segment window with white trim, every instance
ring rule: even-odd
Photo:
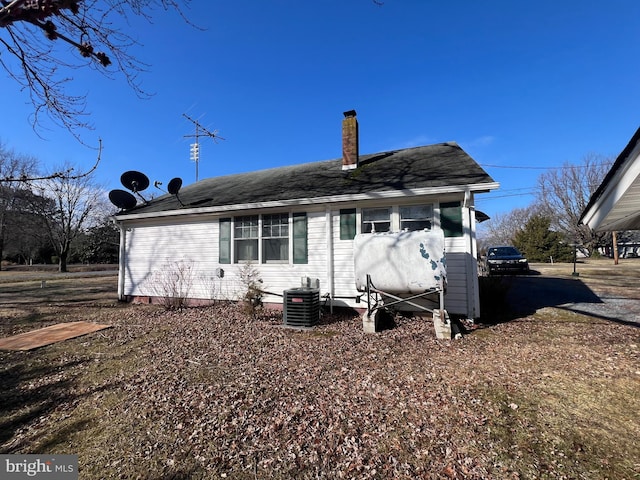
[[[356,230],[357,220],[356,211],[355,207],[350,209],[340,209],[340,240],[353,240],[356,235]]]
[[[231,264],[231,242],[232,236],[231,232],[232,218],[221,218],[219,221],[219,237],[218,241],[219,247],[219,264]]]
[[[391,208],[385,207],[380,208],[370,208],[362,209],[361,232],[364,233],[378,233],[391,231]]]
[[[284,214],[262,215],[262,263],[275,263],[279,262],[283,263],[288,261],[289,255],[289,215],[285,213]]]
[[[461,202],[458,201],[454,202],[440,203],[440,221],[442,230],[444,231],[445,237],[460,237],[464,235],[463,225],[462,206]]]
[[[219,223],[219,236],[218,240],[219,250],[219,263],[231,263],[231,257],[234,263],[252,262],[261,263],[285,263],[304,264],[308,263],[307,226],[307,216],[305,212],[298,212],[291,215],[285,213],[262,215],[240,216],[232,218],[220,218]]]
[[[433,205],[414,205],[410,206],[402,206],[399,208],[400,220],[400,230],[402,231],[406,230],[410,231],[431,230],[432,226],[433,212]]]
[[[258,215],[252,216],[234,217],[234,263],[254,261],[258,261],[258,234],[259,230],[258,225]]]

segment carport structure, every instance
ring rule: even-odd
[[[580,218],[580,223],[588,226],[595,231],[607,231],[640,230],[640,127],[616,160],[598,188],[591,197]]]

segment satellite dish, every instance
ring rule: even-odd
[[[140,172],[136,171],[128,171],[123,173],[121,177],[121,182],[124,187],[136,193],[145,190],[149,185],[149,181],[148,177],[144,174]]]
[[[135,197],[130,193],[124,190],[115,189],[109,192],[109,198],[112,203],[117,207],[123,210],[127,210],[135,207],[137,202]]]
[[[185,206],[184,205],[180,199],[178,194],[180,189],[182,185],[182,179],[178,177],[171,179],[167,187],[169,193],[175,196],[181,206]]]
[[[182,185],[182,179],[178,177],[171,179],[167,187],[169,193],[173,195],[177,195]]]

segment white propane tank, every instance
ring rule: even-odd
[[[356,288],[360,291],[366,291],[367,275],[370,275],[372,284],[377,289],[394,294],[419,294],[431,289],[445,290],[446,286],[446,268],[444,242],[444,234],[442,230],[433,231],[410,231],[394,233],[382,233],[358,234],[354,239],[354,261]]]

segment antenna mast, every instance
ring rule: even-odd
[[[195,180],[197,183],[199,174],[198,170],[199,162],[199,137],[204,136],[212,138],[217,143],[217,139],[223,140],[225,139],[218,135],[218,129],[211,132],[201,125],[198,121],[193,119],[184,113],[183,116],[195,125],[195,135],[184,135],[184,137],[195,137],[195,143],[190,144],[190,160],[195,161]]]

